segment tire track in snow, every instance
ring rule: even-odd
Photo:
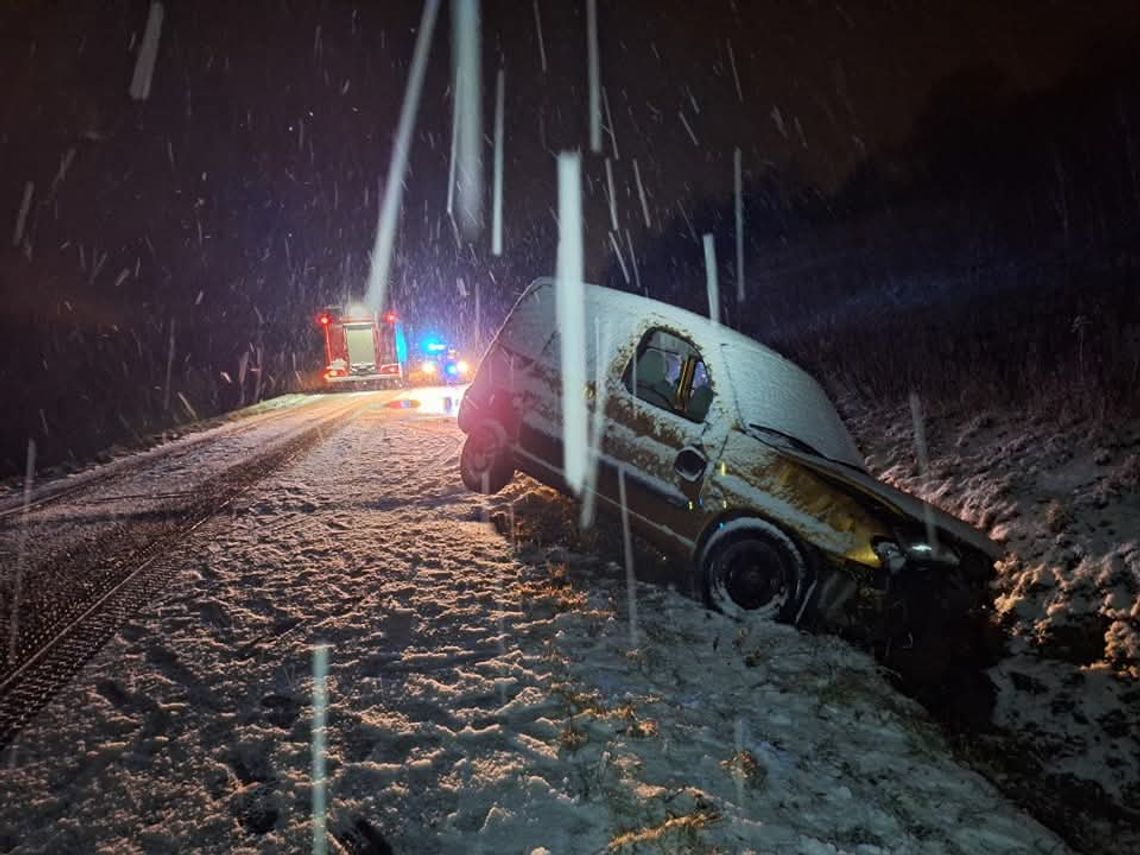
[[[26,721],[35,715],[129,617],[137,613],[159,589],[174,566],[159,559],[176,550],[195,531],[257,481],[309,450],[363,406],[356,400],[325,413],[266,450],[203,481],[184,502],[163,505],[155,519],[109,532],[98,540],[100,548],[81,558],[65,554],[65,561],[38,568],[37,576],[82,579],[78,592],[38,589],[27,598],[16,645],[18,661],[8,662],[0,677],[0,748],[9,744]]]
[[[26,514],[35,513],[65,500],[74,502],[81,494],[103,491],[121,482],[135,480],[149,469],[161,472],[162,468],[191,457],[204,445],[223,439],[229,440],[254,431],[263,431],[271,425],[297,419],[297,414],[291,409],[259,413],[184,436],[151,449],[120,458],[86,471],[52,481],[35,489],[33,498],[26,505],[18,494],[0,499],[0,524],[6,529],[27,524]],[[117,497],[111,496],[95,496],[94,501],[106,501]],[[307,401],[299,406],[312,405]]]

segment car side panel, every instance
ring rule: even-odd
[[[619,469],[624,473],[626,506],[631,521],[640,533],[667,551],[686,559],[690,556],[699,535],[718,509],[708,507],[703,500],[703,484],[708,478],[719,450],[718,431],[707,432],[706,425],[686,421],[635,398],[622,386],[612,387],[607,399],[603,451],[603,470],[610,469],[609,478],[601,482],[602,492],[620,509]],[[695,481],[684,480],[675,470],[674,464],[679,452],[687,446],[699,446],[710,461],[703,476]]]
[[[720,463],[716,468],[709,489],[708,504],[719,503],[725,512],[755,513],[777,524],[818,549],[834,563],[853,562],[873,570],[881,565],[872,547],[873,539],[892,535],[887,525],[854,497],[778,451],[734,430],[729,436]]]

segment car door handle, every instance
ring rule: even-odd
[[[678,454],[675,460],[674,469],[686,481],[695,482],[703,476],[707,467],[708,461],[702,451],[693,446],[685,446]]]

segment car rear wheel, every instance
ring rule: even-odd
[[[791,538],[779,529],[762,521],[750,522],[749,527],[725,536],[721,541],[710,543],[703,566],[703,579],[706,602],[709,606],[731,617],[742,619],[766,619],[788,622],[797,621],[808,584],[808,568],[802,552]]]
[[[510,455],[505,432],[497,422],[485,421],[475,427],[468,435],[461,453],[460,466],[462,482],[472,491],[489,494],[498,492],[510,482],[514,474],[514,467]]]

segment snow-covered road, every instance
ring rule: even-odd
[[[656,584],[637,585],[639,619],[631,640],[624,574],[603,554],[579,551],[563,537],[518,538],[487,521],[514,501],[523,532],[527,515],[568,516],[563,500],[525,480],[491,501],[465,492],[456,473],[462,437],[455,426],[453,392],[336,396],[297,407],[259,427],[225,432],[179,456],[158,455],[114,482],[122,501],[139,513],[138,494],[189,492],[329,417],[319,434],[227,498],[222,510],[169,542],[151,564],[164,586],[20,732],[0,772],[0,851],[297,852],[312,848],[313,650],[328,644],[327,772],[329,849],[350,852],[790,852],[1059,852],[1065,845],[955,760],[919,707],[890,688],[869,658],[836,639],[804,635],[786,627],[735,624]],[[50,541],[45,516],[31,536],[4,550],[23,549],[30,589],[49,583],[33,569],[50,551],[96,540]],[[81,533],[94,504],[91,493],[60,498],[51,508],[52,526]]]

